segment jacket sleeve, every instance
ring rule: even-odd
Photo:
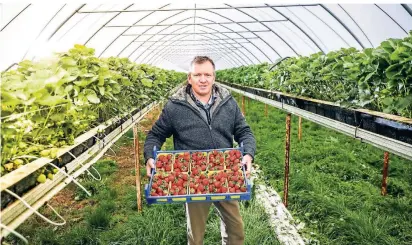
[[[153,149],[155,145],[158,150],[160,150],[166,139],[172,135],[173,131],[172,123],[168,114],[167,105],[169,104],[166,104],[166,105],[163,109],[161,114],[158,119],[155,123],[152,128],[147,135],[144,145],[144,154],[145,164],[149,158],[153,158]]]
[[[256,143],[255,138],[250,128],[241,112],[241,111],[236,101],[234,101],[236,108],[235,118],[234,133],[234,138],[236,142],[240,145],[241,142],[243,142],[244,150],[244,154],[250,154],[254,160],[254,158],[256,149]]]

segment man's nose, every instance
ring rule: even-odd
[[[201,76],[200,74],[200,78],[199,81],[202,82],[207,82],[206,75],[202,74]]]

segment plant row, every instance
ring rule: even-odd
[[[286,59],[276,65],[275,69],[269,71],[269,65],[265,63],[257,65],[222,70],[217,72],[217,80],[249,86],[284,92],[286,93],[334,102],[346,107],[359,107],[412,118],[412,31],[408,36],[403,39],[388,39],[375,48],[368,48],[361,51],[354,48],[344,48],[324,54],[320,52],[307,56],[294,57]]]
[[[165,70],[144,64],[136,64],[125,58],[99,58],[94,55],[94,49],[80,45],[76,46],[65,53],[56,53],[53,57],[34,62],[26,60],[19,63],[17,69],[1,73],[1,163],[1,174],[10,172],[38,157],[44,157],[55,158],[59,147],[72,145],[76,137],[90,129],[115,116],[122,117],[127,115],[133,109],[149,101],[156,101],[167,95],[170,90],[185,79],[185,74]]]

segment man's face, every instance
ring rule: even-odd
[[[211,93],[212,86],[214,83],[215,78],[213,65],[209,62],[208,61],[201,64],[197,64],[195,63],[192,68],[192,71],[189,76],[188,81],[192,86],[192,88],[195,94],[196,95],[200,97],[205,97],[210,95]]]

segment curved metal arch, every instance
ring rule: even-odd
[[[307,47],[313,51],[313,53],[316,53],[317,52],[315,48],[310,45],[309,44],[306,40],[307,39],[302,38],[301,35],[300,35],[297,33],[292,29],[290,27],[283,23],[279,23],[282,25],[288,30],[292,33],[299,39],[306,44]],[[298,48],[300,46],[294,43]],[[291,39],[293,39],[293,37],[288,37]],[[322,53],[322,50],[321,51]]]
[[[409,12],[409,16],[410,14],[412,18],[412,9],[406,4],[401,4],[401,5],[405,10],[408,14]]]
[[[262,51],[257,45],[252,42],[249,43],[251,44],[257,49],[271,62],[273,61],[267,55],[267,54]],[[215,12],[214,12],[210,10],[206,10],[204,11],[209,12],[215,14],[219,16],[227,19],[235,24],[237,24],[233,19],[232,21],[232,19]],[[274,50],[269,44],[268,46],[280,57],[281,57],[276,50]],[[253,34],[257,36],[261,40],[267,44],[264,40],[257,35],[252,32],[254,31],[251,31]],[[232,30],[232,29],[225,26],[222,27],[224,27],[236,33],[236,32]],[[250,31],[251,30],[243,26],[242,27]],[[253,56],[256,58],[257,58],[254,54]],[[227,36],[228,35],[222,34],[223,35]],[[249,50],[246,48],[245,46],[246,50]],[[262,62],[259,60],[258,58],[259,62]],[[238,24],[239,25],[241,25],[242,24]],[[271,30],[270,27],[269,30]],[[252,53],[254,52],[249,52]],[[266,25],[265,26],[266,28]]]
[[[155,44],[159,42],[165,42],[168,41],[173,40],[172,38],[164,41],[162,40],[163,39],[167,36],[163,36],[163,38],[161,39],[156,41],[151,45],[150,44],[149,48],[153,46]],[[247,63],[239,54],[236,54],[246,65]],[[188,27],[189,26],[184,26],[174,31],[178,31]],[[191,18],[193,17],[190,17],[179,21],[178,23],[186,20]],[[148,62],[152,60],[155,56],[154,54],[148,61]],[[147,58],[148,54],[146,54],[146,56],[141,60],[143,61]],[[163,31],[171,27],[172,26],[170,26],[160,31]],[[132,52],[134,53],[139,47],[138,47]],[[237,59],[236,56],[233,56],[233,57]],[[239,61],[241,60],[237,60],[240,62],[238,63],[243,63]],[[135,61],[138,59],[136,58],[134,61]],[[145,42],[141,43],[144,44]],[[247,56],[244,57],[248,58]],[[146,40],[147,41],[151,39]],[[141,56],[143,54],[142,52]],[[213,35],[212,33],[211,35]],[[214,36],[216,36],[215,34]],[[227,44],[229,44],[228,42]],[[157,53],[156,54],[157,56]]]
[[[105,17],[105,15],[101,15],[100,17],[96,19],[93,23],[89,25],[89,29],[90,28],[94,25],[104,17]],[[80,37],[77,38],[77,40],[80,40],[78,39],[82,37],[81,36],[82,36],[86,33],[87,33],[87,29],[86,31],[84,31],[82,35],[81,34]],[[77,41],[76,42],[77,44]]]
[[[51,22],[60,12],[66,5],[65,3],[53,16],[42,29],[29,47],[25,54],[24,55],[22,59],[23,60],[25,59],[27,54],[28,54],[31,49],[33,43],[37,41],[37,40],[43,32]],[[31,59],[33,60],[36,56],[35,56]]]
[[[140,37],[140,35],[137,35],[133,40],[129,42],[129,44],[124,47],[117,55],[118,56],[132,44],[136,39]],[[157,23],[157,24],[162,22],[163,21],[167,20],[180,14],[185,12],[186,11],[181,11],[179,12],[174,14],[168,17]],[[153,25],[142,33],[140,34],[144,34],[148,31],[152,29],[156,25]],[[133,51],[132,53],[127,56],[129,57],[135,52]],[[133,25],[136,25],[140,20],[139,21],[134,23]],[[126,31],[130,29],[132,26],[126,30]],[[122,35],[125,33],[123,32],[121,35]],[[144,19],[143,17],[141,20]],[[154,13],[156,12],[151,12]]]
[[[82,21],[91,14],[89,13],[87,14],[86,14],[71,27],[56,41],[59,41],[68,33]],[[101,4],[98,6],[97,6],[94,10],[101,7],[103,5]]]
[[[164,56],[157,56],[158,54],[168,47],[170,47],[171,46],[166,46],[156,52],[156,54],[155,54],[149,59],[147,63],[156,63],[159,59],[163,57]],[[190,34],[185,35],[187,36],[181,37],[178,39],[169,40],[171,39],[167,40],[169,41],[174,41],[170,44],[174,44],[172,43],[179,41],[185,37],[192,35]],[[233,66],[237,66],[239,65],[235,63],[237,62],[234,62],[230,59],[229,60],[235,65]],[[199,35],[203,35],[204,37],[204,34],[200,34],[199,32]],[[209,48],[213,50],[213,48],[211,47]],[[241,66],[242,64],[243,63],[239,63]],[[207,45],[207,43],[203,44],[206,45]],[[214,49],[217,51],[219,50]],[[145,59],[147,57],[146,55]],[[143,58],[142,61],[144,60]],[[206,32],[205,34],[207,34]],[[219,44],[218,42],[217,44]],[[223,46],[222,48],[224,48]],[[166,54],[168,54],[167,52]],[[226,56],[228,56],[227,54]],[[154,58],[155,57],[157,58]]]
[[[1,32],[19,16],[21,15],[19,14],[22,14],[27,8],[31,6],[31,4],[29,4],[24,8],[14,17],[3,27],[0,31]]]
[[[270,8],[276,12],[281,15],[290,22],[304,34],[305,34],[306,37],[313,42],[318,49],[324,54],[325,54],[325,52],[315,40],[309,35],[298,25],[292,20],[290,19],[285,15],[273,7]],[[269,6],[268,4],[265,5]],[[309,44],[308,46],[310,47]],[[306,44],[306,41],[305,42]]]
[[[314,31],[307,25],[306,25],[304,21],[292,11],[290,9],[286,8],[286,10],[287,10],[295,17],[305,25],[312,33],[319,41],[324,47],[325,49],[325,51],[323,51],[324,55],[326,50],[327,51],[328,48],[327,47]]]
[[[376,4],[373,4],[379,9],[394,22],[399,26],[397,27],[399,27],[407,34],[409,33],[395,20],[385,11],[380,7]]]
[[[219,62],[221,63],[224,69],[232,68],[233,67],[237,67],[230,64],[229,65],[225,59],[221,59],[224,57],[222,56],[216,56],[216,54],[204,54],[206,55],[214,60],[215,65],[216,64]],[[188,64],[188,60],[189,61],[194,58],[193,57],[179,58],[174,58],[164,57],[163,59],[168,61],[172,63],[178,61],[180,65],[181,64]],[[153,64],[156,65],[158,64]],[[171,60],[172,59],[174,60]]]
[[[65,25],[79,10],[80,12],[80,9],[84,7],[87,4],[83,4],[78,8],[69,16],[57,27],[55,31],[51,34],[47,40],[48,41]]]
[[[243,65],[241,61],[238,58],[237,60],[236,56],[243,60],[244,64],[247,65],[249,65],[248,64],[239,53],[233,52],[231,56],[233,60],[235,57],[240,65]],[[224,43],[216,43],[217,45],[221,45],[223,46],[221,48],[227,48],[227,47],[222,45],[227,44],[230,45],[234,48],[240,51],[241,51],[241,50],[234,46],[232,45],[237,44],[241,45],[238,43],[230,43],[226,42]],[[153,59],[157,59],[159,57],[155,58],[158,53],[157,53],[151,57],[148,61],[148,62],[152,62]],[[242,53],[253,65],[253,61],[251,61],[249,57],[248,57],[242,52]],[[211,34],[206,32],[202,35],[210,34],[208,35],[212,35],[218,37],[217,35]],[[165,42],[169,40],[162,41],[163,40],[158,40],[161,42]],[[146,55],[143,60],[147,58],[147,55]],[[203,27],[208,28],[208,27],[203,26]],[[244,48],[242,45],[240,46],[243,48]],[[199,33],[200,36],[202,33]],[[209,40],[212,41],[214,40]],[[231,40],[234,41],[236,40]],[[170,40],[172,39],[168,39]]]
[[[206,18],[201,17],[197,17],[197,18],[202,19],[215,23],[217,22],[215,22]],[[253,65],[253,62],[247,55],[242,52],[242,53]],[[203,26],[202,27],[211,29],[215,31],[218,31],[215,29],[199,24],[199,26]],[[245,64],[249,64],[243,59],[243,57],[236,53],[236,55],[238,55],[240,59],[242,59]],[[172,25],[171,25],[159,31],[158,33],[172,27]],[[175,23],[175,24],[192,18],[193,17],[189,17]],[[139,47],[138,47],[128,56],[130,57]],[[183,27],[176,30],[176,31],[188,27],[186,26]],[[147,54],[142,60],[142,61],[146,59],[147,58]],[[154,43],[156,43],[160,41],[166,37],[163,37],[163,38]],[[145,41],[149,41],[153,36],[147,40]],[[142,33],[143,34],[150,29],[149,29]],[[229,37],[231,39],[235,42],[237,43],[236,41]],[[167,19],[160,21],[162,22],[166,20]],[[211,34],[211,35],[216,36],[215,34]],[[258,60],[260,60],[256,58],[257,57],[254,57]],[[243,45],[240,46],[244,47]],[[144,44],[144,43],[145,42],[141,43]],[[228,37],[227,34],[226,36]],[[142,55],[144,52],[141,54]],[[152,59],[151,57],[150,60]],[[228,42],[227,44],[229,44]]]
[[[158,54],[168,47],[171,47],[169,46],[165,46],[165,47],[157,51],[151,58],[147,60],[147,63],[155,63],[161,56],[156,57]],[[181,37],[178,39],[169,39],[162,42],[171,41],[172,41],[171,45],[172,44],[178,41],[182,41],[180,40],[184,38],[184,37]],[[237,60],[238,63],[242,65],[242,61],[241,63],[240,60]],[[147,58],[147,54],[142,60],[143,61]],[[186,37],[191,35],[193,34],[187,34],[185,37]],[[237,65],[236,62],[234,62],[232,63],[236,66]],[[149,48],[153,46],[156,42],[150,46],[149,47]],[[172,38],[176,38],[179,36],[176,36]],[[181,28],[177,30],[184,29],[182,28]],[[237,55],[240,57],[240,56],[238,53]],[[161,42],[163,41],[158,40]],[[232,60],[234,56],[235,57],[234,55],[232,58]],[[136,57],[135,62],[137,59]]]
[[[117,41],[118,38],[131,28],[132,27],[129,27],[127,28],[121,33],[111,42],[106,46],[106,48],[102,51],[98,57],[99,57],[116,41]],[[153,14],[154,13],[156,12],[154,11],[153,11],[149,13],[135,22],[133,25],[144,19],[149,16]],[[161,7],[159,8],[161,9],[170,5],[171,4],[167,4]],[[123,51],[122,49],[121,53]],[[116,55],[119,56],[119,55],[120,54]],[[131,44],[130,42],[129,45]]]
[[[236,55],[247,65],[248,63],[242,56],[237,53],[234,53],[234,55]],[[253,62],[247,55],[242,52],[242,53],[253,65]],[[209,27],[202,25],[198,25],[206,28],[211,29],[217,32],[218,32],[217,30],[210,27]],[[245,48],[244,46],[232,39],[232,41],[236,42],[236,44],[238,44],[244,48]],[[203,19],[208,21],[212,21],[202,17],[198,17],[196,18]],[[207,34],[218,37],[216,34],[212,34],[208,33]],[[226,42],[223,44],[228,44],[233,46],[235,48],[231,43]],[[148,61],[151,61],[154,57],[153,55]],[[147,58],[147,54],[142,60],[142,61],[146,59]],[[185,19],[178,22],[177,23],[181,22],[182,21],[187,20]],[[177,29],[180,30],[186,27],[181,27],[183,28]],[[158,43],[159,41],[161,42],[163,40],[159,40]],[[235,57],[237,60],[236,56],[232,56]],[[239,62],[240,64],[243,62]],[[166,27],[164,30],[167,29]]]
[[[102,29],[115,18],[123,12],[119,12],[111,18],[96,31],[93,35],[88,38],[88,39],[84,44],[84,45],[88,45],[86,44]],[[126,10],[135,4],[130,4],[130,5],[123,9],[124,10]]]
[[[325,6],[322,4],[319,5],[326,11],[346,29],[358,43],[364,50],[365,48],[365,46],[363,44],[352,31],[352,30],[345,25],[334,13]],[[344,11],[354,22],[362,32],[368,40],[372,46],[373,48],[373,46],[369,39],[363,31],[359,26],[355,20],[348,14],[340,4],[338,4]]]
[[[375,47],[374,46],[367,35],[366,34],[363,30],[353,18],[339,3],[338,5],[348,16],[355,24],[363,34],[365,36],[369,43],[370,43],[371,47]],[[365,48],[362,46],[361,44],[362,48]]]
[[[206,20],[211,22],[217,24],[216,22],[206,18],[202,17],[197,17],[197,18]],[[208,27],[202,24],[199,24],[199,26],[203,26],[202,27],[211,29],[218,32],[219,31],[210,27]],[[244,56],[253,64],[254,62],[245,54],[241,51]],[[177,22],[174,24],[179,23],[185,20],[192,18],[193,17],[189,17],[189,18],[184,19]],[[252,53],[242,45],[241,46],[243,47],[248,51],[259,61],[256,56],[253,55],[253,53]],[[226,35],[224,36],[229,37],[227,38],[231,39],[238,44],[241,44],[237,42],[230,37]],[[247,64],[247,63],[238,53],[237,55]],[[163,31],[171,27],[172,25],[167,27],[160,31]],[[145,58],[146,60],[147,55],[142,59],[142,62]],[[132,52],[134,53],[137,49],[137,48]],[[152,37],[147,40],[149,40],[154,37]],[[183,28],[183,27],[179,29],[177,30],[179,30]],[[160,21],[163,22],[164,20]],[[227,27],[222,26],[225,28]],[[227,28],[227,29],[231,30],[228,28]],[[232,29],[231,31],[233,31]],[[215,34],[214,36],[216,36]]]
[[[176,57],[176,54],[171,54],[167,55],[160,58],[170,61],[172,63],[176,61],[177,61],[182,64],[184,63],[187,64],[186,62],[191,59],[193,59],[193,57],[181,57],[173,58]],[[229,61],[225,59],[224,60],[225,56],[217,54],[218,53],[210,54],[206,54],[208,53],[204,54],[210,57],[214,60],[215,63],[220,62],[218,61],[223,62],[224,65],[228,67],[236,67],[236,65],[234,66],[226,61]],[[155,65],[159,62],[160,62],[160,59],[157,60],[159,61],[152,64]],[[177,56],[179,55],[178,53]],[[212,51],[211,49],[210,51]],[[182,55],[181,53],[180,55]],[[170,60],[171,59],[173,60]]]
[[[328,24],[323,20],[320,18],[314,13],[306,7],[302,7],[314,16],[323,23],[339,37],[348,47],[351,47],[347,41],[337,32]]]
[[[280,39],[297,55],[299,55],[294,48],[279,35],[273,29],[269,27],[263,22],[259,23],[261,24],[267,28]],[[254,33],[257,36],[276,53],[279,57],[280,58],[282,58],[282,56],[270,45],[262,38]],[[245,12],[236,7],[233,7],[236,10],[257,21],[258,21],[256,18]],[[227,4],[224,4],[230,7],[232,7],[231,5]],[[242,25],[242,27],[247,29],[249,28],[247,28]],[[273,63],[271,59],[269,59],[272,63]]]
[[[221,51],[225,48],[223,47],[218,47],[212,46],[216,44],[214,43],[202,43],[200,46],[206,47],[202,49],[202,51],[207,52],[216,52],[215,55],[219,55],[220,53],[220,57],[229,58],[228,53]],[[162,50],[157,50],[158,52],[162,52],[162,56],[158,56],[152,63],[155,64],[160,58],[164,58],[168,56],[171,56],[186,55],[178,52],[183,51],[181,50],[185,51],[185,49],[179,48],[167,50],[166,52],[163,52],[164,49],[171,46],[167,46],[160,49]],[[231,62],[231,66],[238,66],[231,58],[227,60]],[[176,40],[173,41],[180,41],[180,39]]]

